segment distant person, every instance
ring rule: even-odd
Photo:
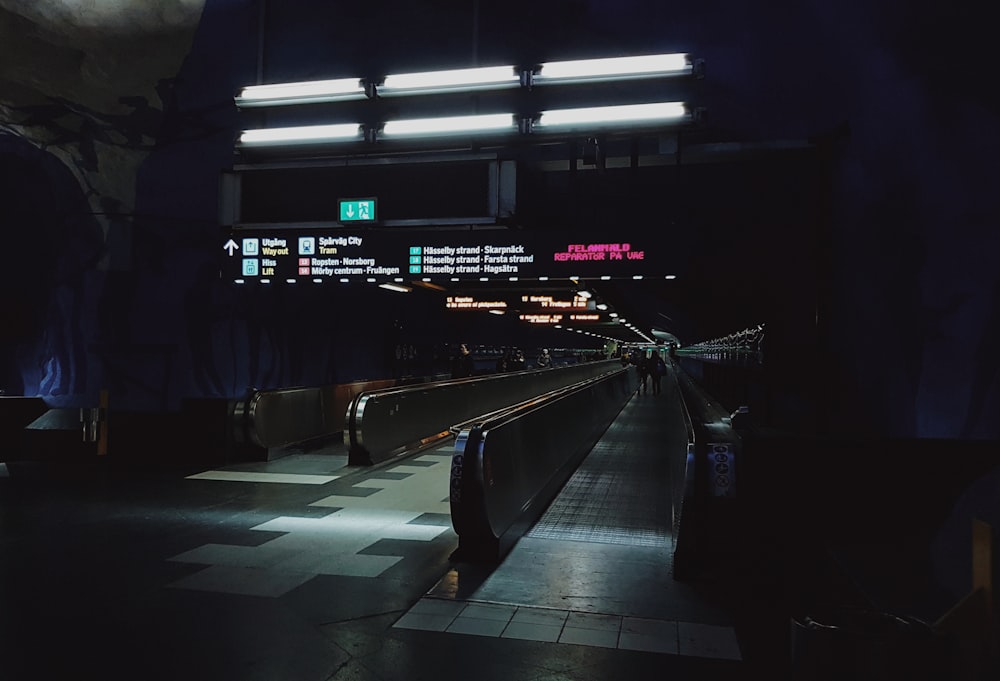
[[[648,379],[650,371],[650,361],[645,354],[641,354],[637,359],[636,364],[637,371],[640,382],[640,390],[644,395],[646,392]]]
[[[473,358],[466,344],[459,345],[459,353],[453,360],[452,378],[464,378],[473,375]]]
[[[543,349],[541,354],[537,360],[537,364],[538,368],[548,368],[552,366],[552,359],[547,348]]]
[[[523,352],[520,348],[515,348],[512,353],[508,368],[511,371],[522,371],[526,369],[526,360]]]
[[[651,360],[651,365],[650,374],[652,386],[652,391],[653,395],[657,395],[661,394],[661,378],[666,374],[666,365],[664,359],[657,353]]]
[[[496,373],[505,373],[508,369],[509,358],[507,350],[503,349],[501,353],[496,362]]]

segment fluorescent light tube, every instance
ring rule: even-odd
[[[366,94],[363,82],[358,78],[339,79],[252,86],[245,87],[236,98],[237,107],[246,108],[357,100],[364,99]]]
[[[517,132],[517,127],[512,113],[495,114],[399,120],[385,122],[380,136],[389,138],[394,137],[398,138],[424,136],[458,134],[480,132]]]
[[[542,112],[534,127],[544,129],[561,128],[565,129],[581,126],[659,123],[684,120],[688,115],[685,105],[680,102],[660,102],[658,103],[551,110]]]
[[[411,289],[407,287],[396,284],[388,283],[381,283],[379,287],[396,292],[407,293],[411,291]]]
[[[520,86],[520,76],[514,66],[489,67],[387,75],[381,85],[377,86],[377,91],[380,96],[399,96],[415,94],[432,94],[446,92],[456,92],[492,89],[514,88]]]
[[[675,53],[625,57],[553,62],[542,63],[537,73],[533,74],[532,81],[537,84],[551,83],[592,82],[596,81],[647,78],[672,75],[686,75],[693,72],[691,61],[686,53]]]
[[[343,124],[307,126],[248,130],[242,132],[239,141],[242,146],[271,146],[289,144],[302,144],[332,142],[359,141],[365,139],[360,124],[354,123]]]

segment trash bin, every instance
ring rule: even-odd
[[[846,609],[791,619],[791,681],[882,681],[895,678],[911,681],[937,681],[941,679],[943,646],[940,638],[930,626],[914,618],[873,611]]]

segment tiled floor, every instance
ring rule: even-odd
[[[318,575],[335,575],[376,578],[404,559],[403,555],[369,555],[366,550],[383,540],[430,541],[450,530],[435,521],[436,516],[449,512],[447,500],[441,500],[441,491],[446,489],[452,452],[445,447],[387,468],[371,477],[352,479],[342,494],[330,494],[311,502],[309,506],[333,510],[319,517],[281,516],[251,527],[252,531],[274,533],[272,539],[253,546],[217,544],[207,544],[174,556],[169,560],[209,566],[172,583],[171,587],[273,597],[281,596]],[[187,479],[301,484],[297,478],[317,478],[286,473],[240,472],[231,477],[213,475],[193,475]],[[340,476],[333,475],[326,482],[331,482]]]
[[[669,412],[664,401],[637,395],[605,433],[537,523],[496,567],[485,571],[459,563],[394,625],[400,628],[729,660],[742,660],[732,613],[696,588],[673,580],[669,469],[665,447],[687,448],[685,440],[672,434],[684,432],[682,414]]]
[[[738,641],[732,627],[520,606],[423,598],[393,625],[399,628],[587,646],[731,660],[742,660]]]
[[[447,447],[375,471],[347,467],[345,456],[311,453],[267,462],[226,467],[222,472],[134,474],[103,470],[60,475],[58,480],[0,477],[0,678],[9,681],[97,676],[103,679],[250,681],[411,680],[554,681],[568,679],[744,679],[747,670],[737,660],[728,613],[698,589],[673,583],[661,534],[657,546],[525,537],[505,563],[510,573],[454,563],[448,558],[457,546],[446,498],[451,452]],[[656,421],[656,409],[623,411],[622,420]],[[627,573],[646,590],[616,588],[614,570]],[[510,595],[520,582],[532,587],[516,598]],[[433,596],[440,589],[451,589],[447,599]]]

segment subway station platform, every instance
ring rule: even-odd
[[[373,469],[349,466],[339,448],[292,452],[277,460],[206,470],[141,472],[104,469],[42,471],[35,475],[0,478],[0,676],[8,681],[93,675],[105,678],[248,680],[405,679],[742,679],[777,664],[768,645],[787,636],[787,622],[767,612],[768,595],[749,594],[736,571],[688,584],[671,578],[671,509],[666,448],[680,446],[670,406],[677,397],[666,385],[662,395],[635,394],[539,521],[498,566],[451,561],[459,539],[452,529],[447,494],[452,448],[450,444]]]

